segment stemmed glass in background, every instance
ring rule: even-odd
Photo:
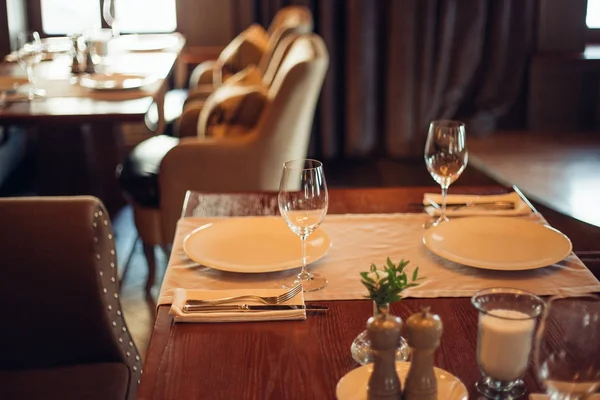
[[[306,267],[306,239],[319,225],[323,220],[328,210],[328,193],[322,163],[318,161],[309,159],[303,159],[284,162],[278,198],[279,211],[291,230],[300,237],[302,249],[302,268],[300,273],[280,282],[285,287],[292,287],[301,282],[304,291],[316,291],[326,286],[328,280],[321,275],[307,272]]]
[[[44,91],[36,89],[35,85],[34,66],[41,61],[42,53],[42,45],[38,32],[19,32],[16,39],[17,51],[17,60],[21,67],[26,70],[29,83],[28,99],[33,100],[37,94],[37,96],[44,96]]]
[[[104,19],[107,24],[112,30],[113,37],[118,37],[120,33],[119,28],[118,20],[116,14],[116,7],[115,0],[104,0],[103,3],[102,14]]]
[[[600,387],[600,296],[590,294],[571,297],[553,297],[549,299],[536,338],[534,356],[534,360],[538,377],[544,384],[551,400],[562,400],[583,399]]]
[[[440,120],[431,122],[426,143],[424,154],[425,161],[428,171],[436,182],[441,185],[442,195],[441,211],[439,219],[433,223],[434,226],[442,222],[448,221],[446,214],[446,199],[448,187],[459,177],[466,167],[468,160],[468,153],[466,145],[465,126],[462,122],[447,120]]]

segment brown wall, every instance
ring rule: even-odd
[[[229,0],[177,0],[177,12],[178,26],[177,30],[186,36],[188,45],[195,46],[225,46],[235,35],[233,2]]]

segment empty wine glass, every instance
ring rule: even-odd
[[[584,399],[600,387],[600,296],[587,294],[573,297],[562,297],[556,296],[549,299],[536,336],[534,355],[534,361],[538,376],[545,386],[551,400],[565,400]]]
[[[292,287],[301,282],[304,291],[315,291],[321,289],[327,285],[327,279],[319,274],[307,272],[306,239],[319,225],[323,220],[328,210],[328,193],[322,163],[318,161],[309,159],[302,159],[284,162],[278,198],[279,211],[291,230],[300,237],[302,249],[302,268],[300,273],[280,282],[283,287]]]
[[[33,100],[37,94],[37,96],[43,96],[44,92],[36,89],[35,85],[34,66],[41,61],[42,51],[42,46],[39,34],[35,32],[22,32],[18,33],[16,38],[17,52],[17,60],[21,67],[26,70],[29,83],[28,92],[28,99]]]
[[[431,122],[426,143],[424,154],[425,161],[428,171],[436,182],[441,185],[442,195],[442,200],[440,216],[438,220],[433,223],[434,226],[442,222],[448,221],[446,214],[446,199],[448,187],[459,177],[466,167],[468,160],[468,153],[466,145],[465,126],[462,122],[447,120],[440,120]]]

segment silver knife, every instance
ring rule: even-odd
[[[188,303],[183,306],[183,313],[202,312],[224,312],[231,311],[252,312],[263,311],[286,310],[300,310],[324,312],[328,310],[328,306],[320,305],[251,305],[247,304],[235,305],[208,305],[190,304]]]

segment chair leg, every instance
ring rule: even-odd
[[[154,285],[156,273],[156,260],[154,250],[154,246],[149,244],[143,243],[143,248],[148,267],[148,274],[145,289],[147,294],[149,294],[153,285]]]

